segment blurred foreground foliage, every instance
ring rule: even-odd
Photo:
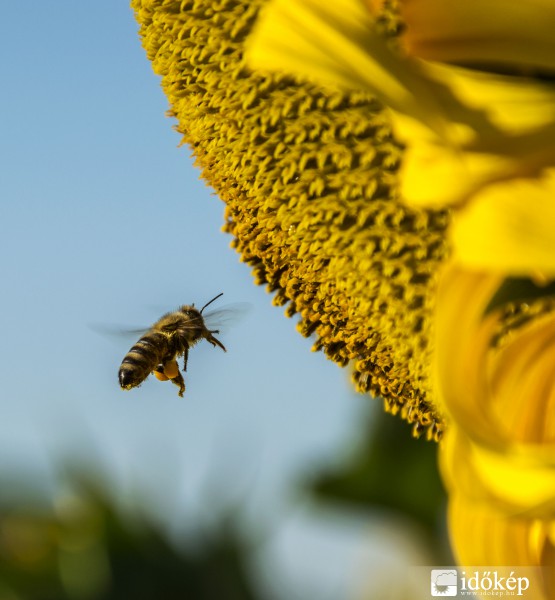
[[[171,542],[162,527],[144,515],[139,515],[115,503],[106,486],[98,478],[73,474],[68,482],[68,492],[52,503],[40,502],[36,493],[27,492],[15,502],[0,492],[0,600],[259,600],[249,581],[245,566],[248,543],[239,531],[233,514],[223,515],[210,537],[203,537],[200,543],[177,546]]]
[[[229,505],[207,507],[212,513],[210,531],[171,536],[166,528],[148,512],[147,498],[137,490],[131,497],[132,505],[123,501],[106,479],[108,471],[89,461],[57,469],[62,474],[52,497],[32,487],[37,481],[20,475],[16,480],[0,475],[0,600],[262,600],[261,592],[252,585],[250,577],[254,543],[262,541],[241,523],[241,511]],[[359,422],[364,436],[348,460],[334,470],[325,471],[315,480],[303,482],[319,500],[346,511],[363,509],[370,517],[386,510],[393,517],[407,517],[420,526],[419,535],[440,564],[450,564],[444,524],[445,495],[438,476],[436,462],[437,445],[412,438],[403,422],[382,412],[372,411],[368,423]],[[375,598],[376,584],[374,580],[370,598]]]
[[[364,437],[344,463],[340,467],[322,472],[311,484],[311,490],[318,500],[336,505],[345,510],[355,509],[369,511],[383,509],[411,520],[420,527],[432,552],[437,558],[439,563],[449,564],[450,556],[445,528],[446,495],[439,476],[437,465],[437,445],[421,439],[416,439],[407,432],[406,424],[389,414],[379,411],[371,411],[369,421],[363,429]]]

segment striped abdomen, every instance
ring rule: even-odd
[[[164,361],[170,352],[170,339],[165,335],[159,332],[151,331],[144,335],[130,350],[123,360],[119,372],[119,381],[122,388],[126,389],[130,389],[142,383],[154,369],[157,365]]]

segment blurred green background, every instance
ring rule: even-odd
[[[412,566],[452,563],[445,537],[443,517],[445,499],[435,464],[435,445],[410,437],[408,428],[402,421],[378,411],[369,411],[368,419],[360,425],[364,433],[341,461],[331,469],[323,465],[297,481],[295,493],[280,523],[249,518],[244,503],[250,491],[245,489],[243,498],[229,496],[222,485],[232,474],[212,472],[214,497],[207,493],[205,509],[210,515],[210,525],[184,521],[171,530],[164,526],[147,492],[138,488],[117,495],[117,484],[92,447],[86,454],[87,458],[68,458],[53,465],[56,474],[49,489],[40,486],[30,473],[4,473],[0,496],[0,598],[7,600],[93,599],[106,600],[129,598],[140,600],[166,599],[231,600],[297,599],[311,597],[318,586],[310,582],[310,571],[324,569],[324,564],[311,564],[310,555],[301,560],[292,573],[305,573],[306,582],[287,580],[287,564],[274,573],[271,558],[291,517],[297,510],[319,530],[349,530],[355,523],[368,530],[366,544],[359,544],[357,562],[350,570],[349,578],[325,597],[347,600],[425,598],[424,590],[411,589],[406,571]],[[330,543],[341,543],[341,535],[336,532]],[[379,527],[388,528],[388,533],[380,536]],[[386,551],[390,559],[376,558]]]

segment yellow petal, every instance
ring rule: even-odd
[[[421,58],[444,62],[490,66],[524,67],[537,71],[545,70],[551,72],[555,71],[555,5],[552,0],[527,0],[523,2],[512,2],[505,0],[456,0],[448,2],[444,0],[404,0],[401,4],[403,19],[407,26],[405,40],[408,51]]]
[[[518,566],[538,567],[543,566],[554,567],[553,563],[545,560],[545,549],[552,546],[547,534],[552,524],[548,521],[515,518],[509,519],[483,504],[470,502],[460,494],[450,499],[448,511],[448,519],[451,543],[457,562],[463,565]],[[551,599],[549,584],[542,576],[540,571],[526,573],[532,578],[525,597],[535,600]]]
[[[390,50],[385,40],[375,31],[371,15],[361,0],[344,0],[340,2],[321,2],[317,0],[272,0],[263,12],[252,33],[246,49],[246,59],[251,68],[261,70],[275,70],[351,90],[367,91],[374,94],[390,108],[409,115],[443,136],[447,136],[443,117],[448,112],[457,120],[473,122],[478,117],[467,110],[455,99],[448,88],[428,77],[416,62],[404,59]]]
[[[491,405],[487,402],[489,386],[485,365],[496,323],[495,314],[483,319],[484,312],[503,279],[500,275],[468,271],[456,264],[451,264],[442,272],[437,301],[436,330],[433,368],[437,400],[453,421],[467,432],[471,431],[473,439],[484,444],[496,444],[503,447],[510,443],[496,427],[492,427]]]
[[[555,276],[555,170],[550,170],[547,175],[538,180],[522,179],[506,181],[485,187],[474,195],[473,201],[455,215],[452,230],[452,240],[456,259],[473,269],[486,269],[512,275],[523,275],[541,273],[547,276]]]
[[[451,423],[441,447],[442,473],[449,488],[477,501],[482,501],[510,515],[549,518],[555,517],[555,414],[552,409],[555,401],[555,377],[553,373],[553,357],[555,353],[555,316],[548,315],[516,330],[501,347],[494,347],[494,335],[499,331],[500,317],[497,311],[484,314],[491,298],[502,280],[501,276],[469,271],[453,265],[443,273],[438,295],[437,332],[434,359],[437,395]]]
[[[437,207],[462,204],[487,185],[520,177],[537,177],[549,165],[555,163],[555,152],[552,141],[555,135],[555,86],[543,84],[529,79],[486,74],[466,69],[429,63],[425,64],[426,73],[447,85],[464,105],[484,114],[484,123],[492,123],[497,129],[489,130],[483,127],[477,129],[449,126],[452,144],[445,144],[445,140],[433,135],[417,123],[403,115],[394,115],[396,134],[407,145],[401,172],[401,193],[405,202],[414,206]]]
[[[493,404],[494,418],[515,442],[532,445],[537,444],[551,457],[551,462],[555,463],[555,372],[553,368],[555,353],[555,317],[551,314],[537,318],[511,334],[501,349],[492,353],[490,368],[490,394]]]
[[[555,519],[555,446],[539,448],[518,446],[492,450],[485,446],[472,441],[454,422],[446,433],[440,448],[440,465],[443,478],[449,490],[453,493],[460,493],[470,500],[485,503],[508,517]]]
[[[501,347],[494,347],[494,339],[500,329],[501,319],[499,311],[486,312],[491,299],[503,281],[503,275],[487,272],[471,271],[453,262],[443,271],[438,291],[435,346],[433,364],[435,388],[443,409],[462,430],[475,442],[488,448],[525,453],[523,449],[528,445],[546,447],[555,444],[555,411],[551,410],[555,402],[555,374],[552,366],[555,353],[555,316],[551,313],[513,331]],[[555,464],[555,452],[550,450],[542,459]]]
[[[458,138],[459,144],[446,144],[443,138],[428,135],[413,119],[409,119],[403,115],[395,114],[393,120],[396,136],[405,143],[405,150],[400,173],[400,191],[402,199],[406,204],[417,207],[436,208],[461,205],[471,199],[474,194],[492,181],[499,179],[511,178],[520,167],[519,163],[501,156],[465,150],[464,147],[472,136],[469,132],[459,128],[458,135],[450,135],[451,140]]]
[[[551,83],[525,77],[506,76],[433,62],[424,62],[426,73],[431,77],[441,81],[450,88],[461,102],[477,111],[483,111],[495,126],[510,134],[522,133],[550,125],[555,119],[555,86]]]

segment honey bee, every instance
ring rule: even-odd
[[[184,357],[183,372],[186,372],[189,349],[203,338],[215,347],[218,346],[226,352],[225,346],[212,334],[218,334],[220,330],[208,330],[203,317],[203,311],[213,302],[224,294],[220,293],[207,303],[199,311],[194,305],[183,305],[178,310],[165,314],[155,323],[145,333],[129,351],[124,358],[120,367],[118,376],[120,385],[122,389],[128,390],[138,386],[152,373],[161,381],[169,380],[179,388],[178,396],[183,397],[185,390],[185,384],[183,376],[179,369],[177,358]]]

